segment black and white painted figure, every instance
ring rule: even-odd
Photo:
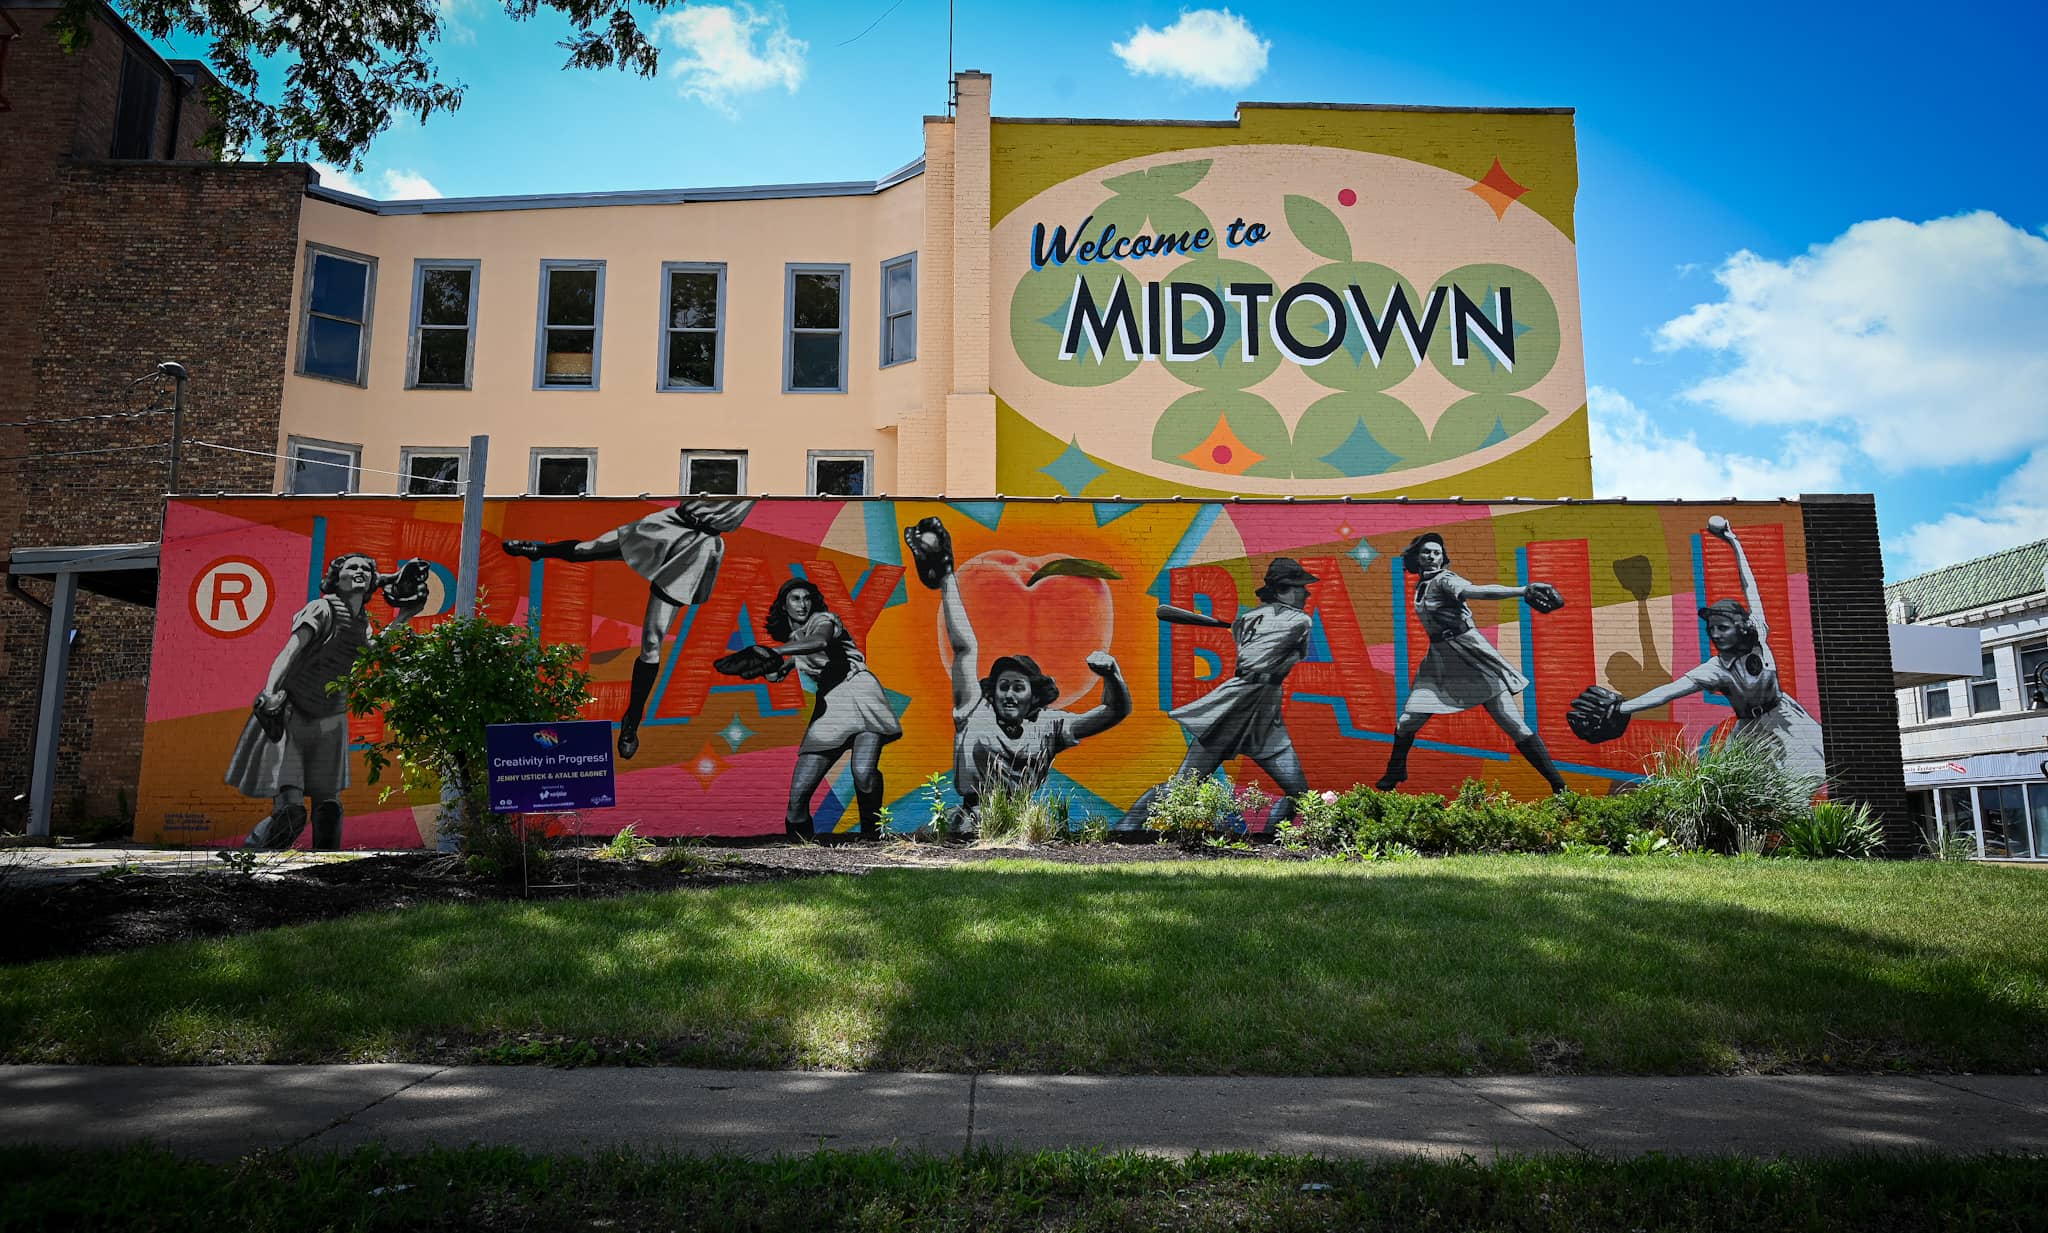
[[[345,679],[359,652],[373,636],[365,606],[371,591],[381,585],[396,610],[395,624],[403,624],[419,614],[427,598],[424,563],[411,563],[394,575],[379,575],[376,561],[366,554],[346,553],[328,563],[318,596],[293,616],[290,638],[275,659],[229,762],[224,780],[245,795],[273,800],[273,811],[245,838],[244,848],[280,850],[292,847],[311,815],[314,849],[333,850],[341,846],[343,817],[339,796],[350,783],[347,698],[328,684]]]
[[[954,784],[971,822],[983,795],[998,787],[1032,794],[1044,786],[1057,754],[1121,722],[1132,711],[1130,694],[1116,659],[1104,648],[1088,654],[1086,664],[1102,681],[1102,702],[1079,714],[1053,706],[1061,694],[1057,683],[1027,654],[1005,654],[993,660],[986,675],[980,675],[980,648],[954,574],[949,534],[937,518],[927,518],[904,532],[921,580],[940,591],[942,620],[953,655]]]
[[[818,588],[806,579],[792,578],[781,585],[766,620],[768,637],[778,645],[750,647],[751,658],[768,661],[766,668],[750,667],[736,675],[782,680],[794,669],[810,679],[815,696],[814,710],[800,745],[786,810],[786,833],[807,839],[815,833],[810,800],[840,756],[849,754],[862,837],[878,836],[885,789],[879,765],[882,746],[903,734],[880,683],[867,666],[864,654],[840,619],[830,611]],[[730,660],[720,660],[720,670],[729,670]]]
[[[1401,554],[1406,571],[1416,579],[1412,602],[1430,643],[1399,715],[1387,767],[1374,786],[1390,791],[1408,778],[1407,759],[1417,735],[1432,717],[1482,707],[1557,794],[1568,790],[1541,737],[1535,734],[1522,717],[1517,698],[1530,682],[1508,663],[1478,629],[1468,605],[1473,600],[1523,600],[1542,613],[1563,607],[1562,596],[1549,583],[1533,582],[1524,586],[1476,585],[1452,571],[1443,538],[1433,531],[1417,536]]]
[[[1286,676],[1308,655],[1313,620],[1307,613],[1309,586],[1320,580],[1291,558],[1278,556],[1269,563],[1262,585],[1254,592],[1262,604],[1239,614],[1230,627],[1237,648],[1234,676],[1203,696],[1168,713],[1186,732],[1190,746],[1176,774],[1207,778],[1227,759],[1249,756],[1283,791],[1268,817],[1270,827],[1292,815],[1295,798],[1309,788],[1282,714]],[[1145,792],[1125,815],[1126,827],[1143,827],[1158,787]]]
[[[660,670],[662,645],[679,611],[709,599],[724,553],[723,534],[740,527],[755,503],[752,499],[683,499],[674,507],[609,531],[589,541],[505,540],[500,546],[506,554],[525,558],[582,561],[622,560],[649,583],[649,595],[642,625],[640,650],[634,665],[628,704],[618,723],[617,749],[621,759],[632,759],[639,749],[638,729]]]
[[[1821,725],[1795,699],[1782,692],[1757,583],[1738,536],[1724,517],[1711,516],[1706,530],[1727,543],[1734,554],[1744,594],[1742,602],[1724,597],[1699,609],[1714,655],[1674,681],[1625,700],[1610,694],[1612,710],[1621,720],[1600,735],[1616,736],[1628,717],[1703,690],[1724,695],[1736,713],[1734,736],[1768,741],[1778,750],[1787,768],[1819,780],[1826,772]]]

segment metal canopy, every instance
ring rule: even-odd
[[[62,707],[78,589],[152,608],[156,606],[160,544],[153,543],[15,548],[8,559],[9,587],[47,611],[44,663],[36,727],[30,796],[29,835],[46,837],[50,832]],[[17,579],[28,575],[50,578],[53,593],[47,605],[18,589]]]

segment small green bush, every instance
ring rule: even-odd
[[[1753,737],[1739,736],[1715,742],[1698,751],[1675,747],[1657,754],[1645,784],[1659,796],[1665,830],[1680,849],[1706,849],[1725,853],[1739,850],[1738,828],[1777,833],[1807,817],[1825,778],[1792,769],[1771,742]]]
[[[1783,848],[1792,855],[1809,859],[1867,859],[1880,855],[1884,844],[1883,828],[1867,804],[1823,801],[1814,804],[1803,817],[1787,819],[1782,828]]]
[[[1244,817],[1270,805],[1273,799],[1255,784],[1234,785],[1224,776],[1199,777],[1191,774],[1178,774],[1163,784],[1149,806],[1146,827],[1185,845],[1195,845],[1211,835],[1236,834],[1244,830]]]
[[[628,824],[617,832],[610,842],[600,849],[599,855],[607,859],[628,862],[637,861],[643,853],[655,846],[652,842],[638,835],[633,824]]]

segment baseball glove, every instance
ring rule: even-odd
[[[1538,612],[1547,613],[1556,611],[1565,606],[1564,598],[1553,585],[1543,582],[1533,582],[1528,585],[1525,597],[1527,604]]]
[[[782,668],[785,662],[784,657],[772,648],[757,644],[748,646],[719,658],[714,663],[715,670],[722,674],[749,680],[770,676]]]
[[[416,558],[403,563],[396,574],[386,576],[380,590],[384,599],[395,608],[424,603],[428,596],[429,565],[425,560]]]
[[[1624,696],[1608,687],[1596,685],[1586,689],[1571,703],[1566,716],[1567,724],[1580,739],[1589,743],[1602,743],[1620,737],[1628,727],[1630,716],[1619,711]]]
[[[281,698],[271,705],[267,694],[258,694],[252,707],[253,715],[267,739],[273,742],[280,741],[284,736],[286,713],[286,702]]]
[[[904,531],[904,539],[911,553],[920,579],[927,588],[939,590],[945,578],[953,572],[954,566],[950,535],[938,517],[926,517]]]

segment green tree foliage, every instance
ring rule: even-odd
[[[543,645],[523,627],[502,625],[481,616],[449,619],[424,632],[405,626],[390,629],[361,650],[346,682],[350,712],[359,717],[381,712],[385,732],[365,750],[372,783],[396,763],[405,790],[426,790],[444,782],[458,785],[463,799],[463,842],[473,852],[482,840],[497,838],[503,828],[488,808],[485,731],[489,724],[558,722],[573,719],[589,700],[588,675],[577,666],[580,648],[565,644]]]
[[[265,0],[114,0],[114,7],[131,25],[158,41],[180,35],[209,40],[208,59],[223,86],[208,90],[205,101],[217,121],[204,143],[218,153],[275,160],[313,152],[334,165],[359,169],[361,152],[402,113],[425,119],[460,107],[465,87],[444,81],[429,52],[445,31],[442,0]],[[669,7],[668,0],[504,0],[505,11],[517,21],[532,18],[543,4],[569,21],[572,35],[561,42],[568,68],[624,68],[648,77],[656,73],[659,53],[641,23],[641,10],[654,15]],[[63,0],[50,27],[67,51],[89,44],[99,12],[97,0]]]

